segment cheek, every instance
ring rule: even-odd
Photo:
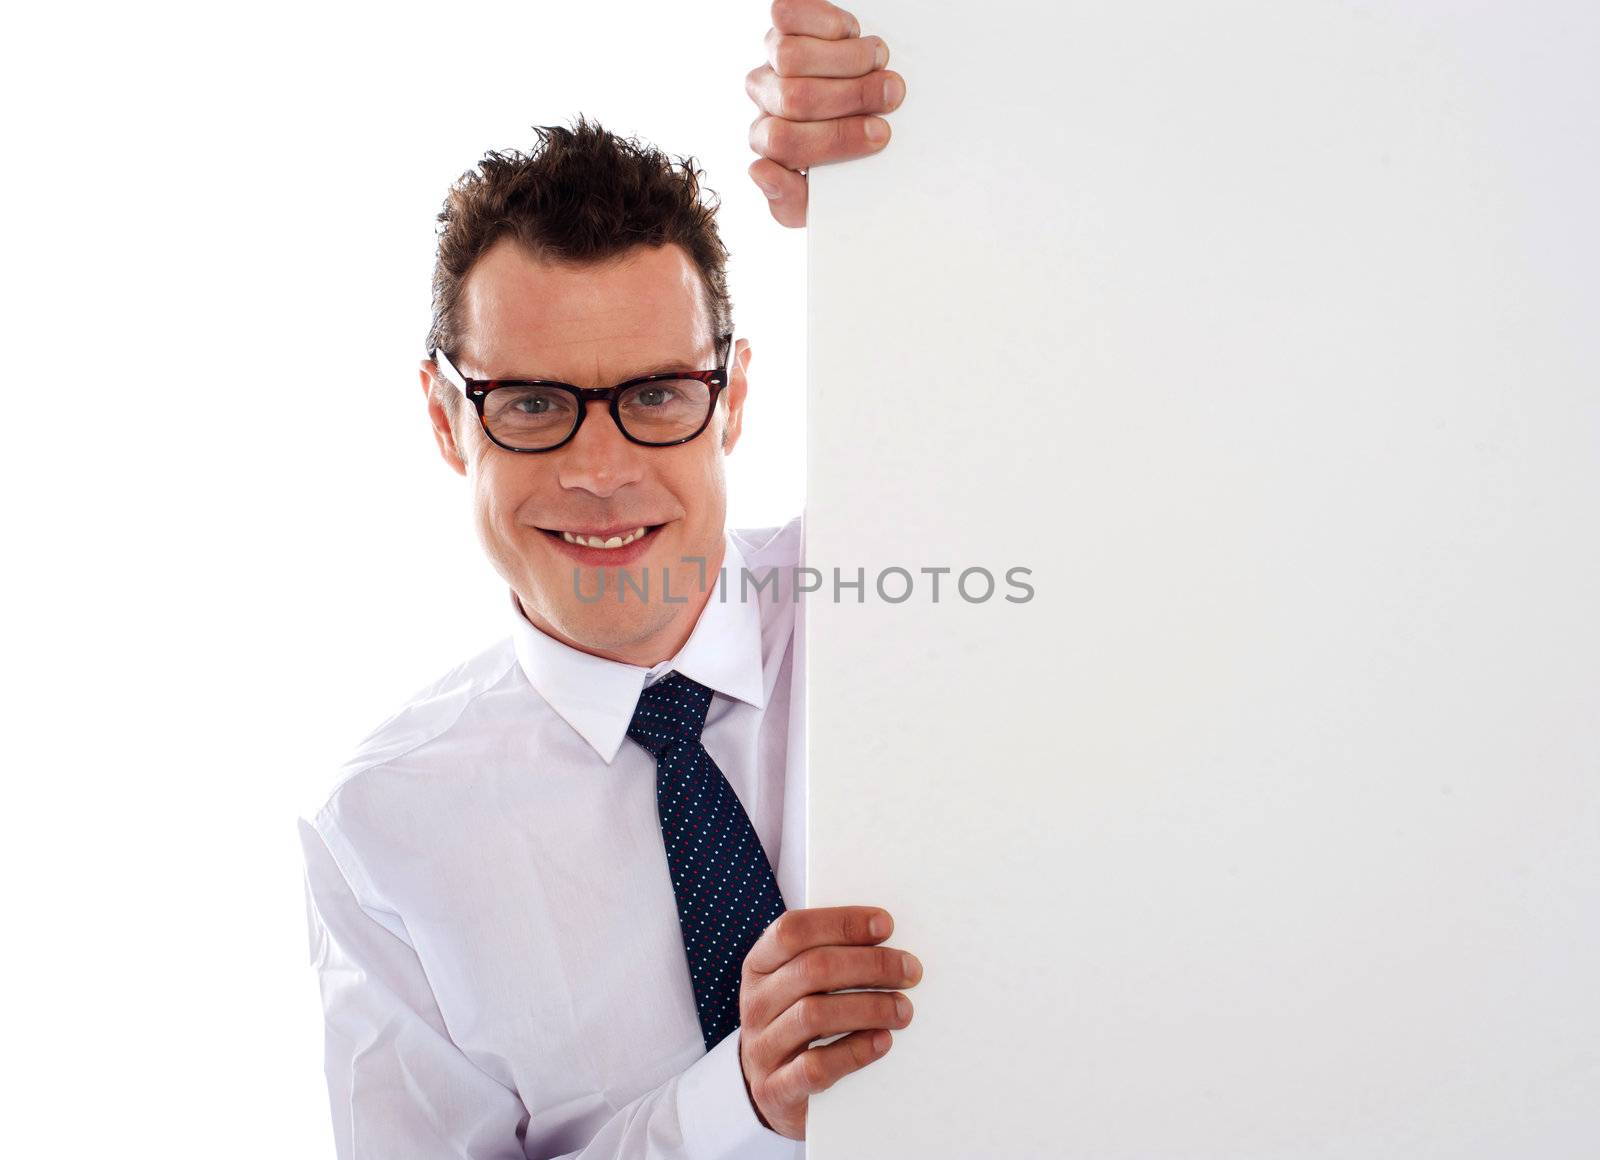
[[[474,492],[474,501],[477,521],[485,533],[497,539],[513,539],[534,529],[523,527],[519,519],[519,513],[527,508],[530,498],[536,494],[536,482],[519,473],[503,470],[484,470],[477,475]]]
[[[676,474],[671,486],[695,523],[707,523],[716,521],[725,501],[726,483],[723,457],[719,454],[701,454],[689,463],[685,463]]]

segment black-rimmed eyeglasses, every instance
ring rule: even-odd
[[[587,413],[589,402],[605,401],[620,432],[633,443],[654,447],[673,446],[693,440],[707,428],[720,391],[725,387],[733,333],[720,335],[718,364],[713,370],[660,372],[631,379],[610,388],[587,388],[557,381],[512,379],[475,379],[464,377],[442,349],[430,350],[430,358],[474,404],[487,437],[502,449],[519,452],[545,452],[560,448],[575,436]]]

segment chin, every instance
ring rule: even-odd
[[[673,617],[671,609],[665,609],[655,603],[645,604],[637,600],[630,591],[628,599],[619,604],[610,592],[607,598],[594,604],[562,607],[563,620],[554,626],[573,642],[586,649],[605,652],[623,651],[660,631]]]

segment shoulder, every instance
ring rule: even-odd
[[[796,515],[784,524],[755,529],[730,529],[729,533],[752,570],[769,567],[785,567],[797,565],[801,555],[803,515]]]
[[[427,763],[429,751],[447,751],[449,740],[480,702],[503,688],[518,673],[514,645],[509,635],[460,663],[405,698],[399,707],[362,737],[301,814],[321,830],[330,825],[338,800],[352,788],[382,778],[384,771],[403,766],[410,769]]]
[[[758,610],[764,664],[777,663],[787,655],[795,624],[797,570],[802,554],[803,518],[797,515],[782,525],[762,528],[729,530],[729,537],[744,559],[745,577],[728,577],[729,591],[737,594],[735,599],[752,602]]]

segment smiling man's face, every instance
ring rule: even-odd
[[[604,403],[592,403],[573,440],[551,452],[521,453],[504,450],[486,438],[472,404],[463,399],[458,414],[459,445],[437,401],[428,408],[445,462],[470,479],[478,535],[496,569],[514,590],[529,621],[556,639],[598,655],[647,667],[672,656],[688,637],[722,565],[726,494],[724,460],[739,436],[750,347],[741,339],[730,358],[727,381],[709,425],[697,438],[678,446],[650,447],[632,443],[618,429]],[[677,245],[635,247],[620,258],[598,264],[574,265],[536,260],[512,240],[502,238],[483,254],[466,278],[460,303],[462,349],[449,352],[462,374],[474,378],[540,378],[586,387],[611,387],[627,379],[664,370],[713,368],[718,354],[702,283],[688,254]],[[643,526],[645,536],[618,549],[576,547],[559,532],[624,537]],[[422,389],[431,391],[436,368],[423,362]],[[619,569],[630,574],[632,584],[619,602]],[[662,600],[662,573],[668,574],[674,602]],[[604,576],[604,598],[594,601]],[[636,594],[648,583],[648,601]]]

